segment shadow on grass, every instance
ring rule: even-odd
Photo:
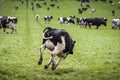
[[[57,76],[64,75],[73,74],[71,73],[77,72],[72,68],[59,68],[53,71],[51,69],[47,70],[45,70],[45,73],[48,75],[52,76],[53,75]]]

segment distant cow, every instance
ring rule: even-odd
[[[71,17],[59,17],[58,20],[59,24],[64,24],[62,23],[69,24],[70,23],[75,24],[75,22],[73,18]]]
[[[90,8],[90,5],[88,4],[85,6],[88,8]]]
[[[104,24],[102,25],[107,26],[107,19],[105,18],[88,18],[86,19],[86,23],[85,28],[88,24],[89,28],[91,28],[91,25],[96,25],[96,29],[98,29],[100,25]]]
[[[36,21],[39,21],[40,16],[38,15],[35,16]]]
[[[46,48],[49,49],[51,52],[49,62],[46,64],[44,68],[46,69],[48,68],[50,64],[52,64],[52,68],[50,69],[55,70],[58,65],[59,65],[61,61],[65,59],[68,55],[69,54],[73,54],[73,50],[75,42],[76,41],[73,41],[70,35],[64,30],[60,29],[56,29],[49,27],[45,28],[43,31],[43,36],[42,34],[43,40],[42,45],[40,49],[40,57],[38,63],[40,65],[42,64],[42,60],[43,60],[42,54],[45,48],[46,50]],[[54,60],[55,56],[58,56],[59,59],[58,62],[55,62]]]
[[[76,24],[80,26],[85,26],[86,22],[86,20],[85,22],[86,18],[76,18]]]
[[[17,10],[18,10],[19,7],[18,6],[14,6],[14,9]]]
[[[50,4],[51,7],[55,7],[55,4]]]
[[[92,9],[91,12],[92,13],[96,12],[96,9]]]
[[[87,7],[83,7],[82,10],[83,11],[87,11],[88,8]]]
[[[38,3],[36,3],[36,8],[42,8],[42,6]]]
[[[116,28],[120,29],[120,18],[114,18],[116,19],[112,19],[112,29],[118,29]]]
[[[44,16],[44,20],[45,24],[47,21],[49,24],[52,18],[53,20],[53,16]]]
[[[112,16],[116,15],[115,14],[115,11],[114,10],[110,11],[112,12]]]
[[[79,14],[82,14],[83,12],[81,8],[79,8],[78,11]]]
[[[3,28],[3,31],[6,32],[6,28],[12,29],[11,35],[15,30],[16,33],[16,26],[18,19],[15,17],[3,16],[1,16],[0,19],[0,28]]]

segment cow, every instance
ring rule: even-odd
[[[75,16],[74,17],[70,16],[71,17],[59,17],[58,20],[59,24],[64,24],[62,23],[69,24],[70,23],[75,24],[74,18]]]
[[[42,6],[38,3],[36,3],[36,8],[42,8]]]
[[[81,26],[85,26],[86,22],[86,20],[85,22],[86,18],[76,18],[76,24],[80,26],[81,28]]]
[[[14,9],[17,10],[18,10],[19,7],[18,6],[14,6]]]
[[[40,57],[38,63],[40,66],[42,63],[43,59],[42,54],[43,52],[46,48],[51,51],[49,62],[44,66],[44,69],[47,69],[48,68],[50,64],[52,64],[52,68],[50,69],[55,70],[58,65],[59,65],[61,61],[65,59],[68,55],[69,54],[73,54],[73,49],[76,41],[73,41],[70,35],[65,30],[61,29],[57,29],[49,27],[46,27],[43,31],[42,36],[43,40],[42,44],[40,48]],[[54,59],[56,55],[57,57],[58,55],[59,60],[55,63]]]
[[[0,28],[3,28],[3,31],[6,32],[6,28],[12,29],[11,35],[14,31],[17,32],[16,29],[16,25],[18,21],[19,20],[15,17],[5,16],[1,16],[0,19]]]
[[[37,15],[35,17],[36,21],[39,21],[40,17],[41,16]]]
[[[91,12],[91,13],[95,13],[96,11],[96,9],[92,9]]]
[[[44,20],[45,24],[47,21],[49,24],[52,18],[53,20],[53,16],[44,16]]]
[[[112,29],[118,29],[116,28],[120,29],[120,18],[114,18],[116,19],[112,19]]]
[[[115,16],[115,11],[114,10],[110,11],[112,12],[112,16]]]
[[[83,11],[87,11],[88,8],[87,7],[83,7],[82,10]]]
[[[78,13],[80,14],[84,13],[83,12],[81,8],[78,8]]]
[[[55,4],[50,4],[51,7],[55,7]]]
[[[102,25],[107,26],[107,18],[86,18],[85,23],[86,21],[85,28],[88,24],[89,28],[91,28],[91,25],[96,25],[96,29],[98,29],[100,25],[104,24]]]
[[[90,5],[88,4],[85,6],[88,8],[90,8]]]

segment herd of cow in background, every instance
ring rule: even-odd
[[[102,25],[107,26],[107,23],[108,19],[103,17],[104,18],[97,18],[99,17],[93,18],[81,18],[75,16],[75,15],[72,15],[64,17],[59,17],[58,20],[58,24],[60,25],[65,24],[69,25],[70,23],[75,24],[81,27],[85,27],[86,29],[87,25],[90,29],[92,25],[95,25],[97,30],[101,24]],[[17,17],[4,16],[0,16],[0,28],[3,28],[4,33],[6,30],[6,28],[8,28],[12,29],[11,35],[14,31],[17,32],[16,29],[17,21],[18,21]],[[81,5],[80,3],[81,8],[78,8],[78,12],[79,14],[83,14],[84,12],[84,11],[88,10],[88,8],[92,7],[88,4],[84,5],[84,2],[88,2],[89,4],[89,0],[78,0],[76,1],[81,1]],[[112,29],[120,29],[120,18],[115,18],[111,20],[112,24]],[[49,23],[49,25],[51,21],[54,17],[50,15],[46,15],[48,16],[44,16],[44,21],[45,23]],[[56,7],[58,9],[61,7],[53,3],[52,4],[51,3],[47,9],[49,12],[50,8],[51,7]],[[34,3],[35,2],[32,2],[37,0],[32,0],[31,4],[31,8],[34,12]],[[38,15],[35,15],[36,22],[37,21],[39,21],[40,17],[41,16],[37,14]],[[42,5],[46,5],[48,3],[44,1],[46,0],[39,0],[37,1],[42,1]],[[42,8],[42,6],[38,3],[36,3],[36,8]],[[109,0],[109,4],[110,2],[114,7],[115,3],[112,1],[114,0]],[[97,11],[96,9],[92,9],[91,12],[91,13],[95,13]],[[115,11],[113,10],[111,12],[113,17],[115,15]],[[17,6],[13,7],[16,9],[14,10],[18,10],[20,8]],[[60,1],[58,0],[51,0],[52,2],[54,1],[58,3]],[[120,0],[118,3],[118,10],[120,7]],[[24,4],[24,0],[20,0],[22,4]],[[103,3],[107,2],[105,1],[107,0],[101,0],[99,1],[103,1]],[[98,0],[91,0],[97,2]],[[28,3],[27,1],[29,0],[26,0],[26,4]]]

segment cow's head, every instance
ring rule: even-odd
[[[13,22],[11,23],[17,24],[17,18],[15,17],[8,17],[8,22]]]
[[[50,34],[53,29],[54,28],[46,27],[43,31],[43,36],[42,34],[44,40],[45,39],[50,39],[54,37],[50,35]]]
[[[102,18],[102,24],[105,26],[107,26],[107,18]]]
[[[106,26],[107,26],[107,25],[106,21],[103,21],[103,25]]]
[[[71,20],[70,18],[69,23],[71,23],[75,24],[75,22],[72,18]]]
[[[51,16],[50,19],[53,19],[53,16]]]

